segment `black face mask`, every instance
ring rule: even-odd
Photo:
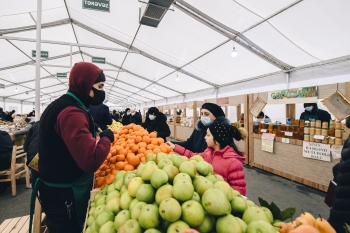
[[[94,97],[89,96],[89,101],[91,105],[96,106],[102,104],[105,99],[105,91],[101,91],[96,89],[97,88],[92,87],[92,89],[94,93]]]

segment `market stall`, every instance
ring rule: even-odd
[[[175,133],[174,114],[173,116],[174,111],[172,107],[174,105],[166,105],[162,106],[162,111],[167,117],[167,122],[169,126],[170,130],[170,136],[171,138],[175,138]]]
[[[313,120],[309,121],[298,120],[300,116],[296,114],[296,103],[309,102],[300,98],[295,98],[295,103],[290,103],[290,98],[285,107],[285,111],[286,121],[291,118],[291,123],[286,125],[283,121],[281,125],[269,123],[269,125],[253,122],[253,116],[250,111],[249,118],[249,133],[250,137],[249,144],[249,164],[253,166],[297,182],[304,184],[323,191],[327,191],[329,183],[333,178],[332,170],[333,166],[339,162],[339,155],[343,142],[348,134],[343,132],[343,127],[340,122],[330,121],[330,125]],[[346,93],[345,83],[317,86],[318,95],[313,96],[317,99],[325,99],[337,90],[345,95],[350,93]],[[249,105],[253,108],[253,101],[259,99],[267,104],[271,103],[270,99],[271,93],[264,92],[249,95]],[[279,98],[279,103],[283,103],[283,98]],[[333,152],[331,154],[331,149],[336,149],[337,153]],[[334,128],[336,132],[334,136]]]

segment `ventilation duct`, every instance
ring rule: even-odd
[[[147,4],[147,2],[139,1],[143,3],[140,9],[140,24],[153,27],[157,27],[174,0],[149,0]]]

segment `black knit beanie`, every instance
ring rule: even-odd
[[[242,139],[241,135],[239,131],[236,127],[218,122],[219,121],[214,121],[209,127],[209,129],[214,138],[215,141],[219,143],[222,148],[233,143],[233,138],[237,140],[238,141]]]
[[[103,72],[103,70],[95,81],[94,84],[97,83],[101,82],[105,82],[106,80],[105,76]]]
[[[206,103],[202,105],[202,109],[206,109],[212,113],[216,118],[221,116],[225,116],[225,114],[220,106],[217,105],[213,103]]]

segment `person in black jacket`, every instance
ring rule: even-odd
[[[7,114],[5,118],[6,121],[13,122],[13,120],[12,116],[15,112],[15,110],[13,110]]]
[[[310,121],[311,119],[320,120],[322,121],[320,122],[327,122],[329,123],[331,119],[331,115],[328,112],[324,110],[318,109],[317,103],[304,103],[305,112],[301,113],[300,118],[301,120]]]
[[[141,115],[137,112],[136,111],[135,109],[131,109],[130,123],[133,123],[137,125],[141,125],[142,123],[142,119]]]
[[[96,125],[103,130],[103,131],[107,129],[107,125],[111,125],[112,123],[112,118],[109,112],[109,107],[106,105],[102,103],[102,104],[96,106],[90,105],[89,107],[89,111],[93,118]]]
[[[7,132],[3,131],[0,130],[0,171],[3,170],[9,169],[11,165],[11,159],[12,155],[13,143],[10,136]],[[7,184],[9,183],[0,183],[0,192],[5,191],[9,185]]]
[[[337,166],[333,171],[334,175],[335,175],[334,179],[337,184],[335,191],[335,196],[333,200],[333,205],[330,212],[330,216],[328,220],[337,233],[345,233],[344,227],[346,222],[350,226],[350,178],[349,180],[350,174],[350,135],[344,143],[343,148],[341,154],[341,158],[340,163],[335,166]],[[346,121],[346,126],[350,129],[350,116]]]
[[[112,116],[112,120],[113,119],[117,122],[119,122],[120,116],[119,112],[115,110],[113,110],[112,114],[111,118]]]
[[[157,107],[152,107],[148,109],[148,116],[145,121],[142,125],[149,133],[154,132],[157,134],[157,137],[163,138],[166,143],[166,137],[170,136],[170,129],[167,123],[167,119],[165,115],[159,111]]]
[[[224,113],[221,107],[213,103],[206,103],[202,105],[201,114],[201,119],[196,123],[196,127],[189,138],[183,142],[170,142],[166,143],[171,147],[175,146],[171,144],[177,144],[183,147],[188,150],[195,152],[203,152],[207,148],[207,144],[204,138],[206,135],[207,130],[214,120],[218,121],[225,124],[230,124]]]
[[[1,118],[4,122],[5,118],[5,112],[3,112],[3,108],[0,108],[0,120]]]
[[[38,121],[34,123],[34,124],[29,130],[26,137],[23,147],[24,150],[27,154],[27,167],[30,162],[35,156],[38,152],[39,131],[39,128],[40,122]],[[39,179],[39,172],[34,169],[30,168],[31,172],[31,184],[33,188],[35,183],[37,179],[38,177]]]
[[[126,125],[130,124],[130,117],[131,113],[130,108],[126,108],[125,111],[124,116],[123,114],[122,122],[120,122],[124,125]]]

